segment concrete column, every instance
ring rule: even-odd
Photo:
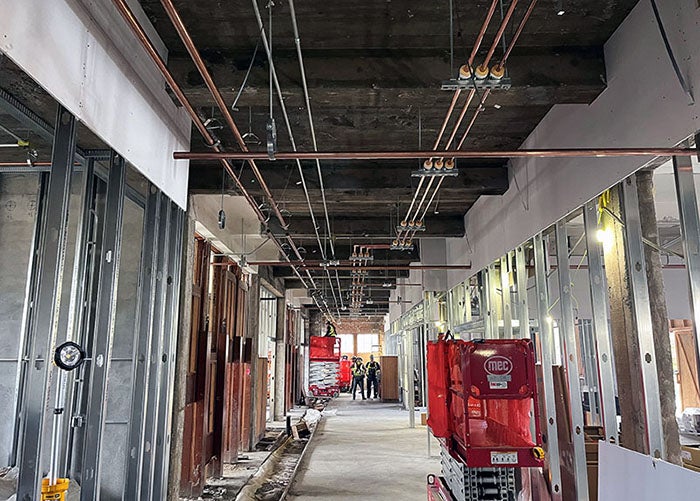
[[[285,401],[286,397],[285,389],[286,371],[286,307],[284,298],[277,298],[277,319],[276,342],[275,351],[276,349],[274,375],[275,379],[274,384],[275,389],[274,410],[274,420],[284,420],[286,411]]]
[[[675,417],[676,406],[675,397],[675,385],[671,346],[669,332],[669,323],[667,311],[660,253],[650,245],[645,245],[645,253],[646,269],[653,326],[654,341],[662,416],[662,425],[667,457],[663,459],[681,465],[681,457],[679,433]],[[639,210],[643,237],[658,246],[659,239],[654,198],[653,171],[645,170],[636,173],[639,202]]]
[[[247,297],[247,308],[246,337],[251,338],[251,373],[250,384],[251,400],[250,425],[249,445],[251,450],[253,450],[258,440],[256,432],[258,415],[260,403],[258,397],[259,392],[258,383],[259,376],[258,371],[259,362],[260,310],[260,279],[258,275],[251,275],[251,285]]]
[[[639,341],[636,333],[624,241],[624,228],[607,213],[603,213],[603,226],[607,232],[611,232],[612,236],[604,249],[605,271],[609,292],[611,333],[617,381],[619,401],[622,420],[620,438],[621,443],[624,447],[646,454],[646,436],[643,391],[641,377],[641,362],[639,354]],[[611,195],[607,209],[618,216],[622,214],[622,207],[619,187],[610,190]]]
[[[186,380],[189,368],[191,326],[192,318],[192,292],[195,250],[195,221],[188,211],[184,226],[182,268],[181,272],[180,309],[180,314],[174,385],[172,425],[172,431],[170,449],[170,464],[167,490],[169,499],[178,499],[181,479],[184,425],[184,418],[186,402]]]

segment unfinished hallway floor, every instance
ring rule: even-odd
[[[325,417],[319,428],[301,465],[289,498],[297,500],[351,500],[366,499],[389,500],[426,500],[426,477],[428,473],[439,473],[440,468],[438,443],[432,438],[431,451],[434,457],[428,458],[427,429],[420,425],[420,419],[415,430],[408,427],[408,413],[400,409],[397,403],[382,403],[378,400],[354,401],[348,394],[344,394],[329,405],[327,409],[336,409],[338,414]]]

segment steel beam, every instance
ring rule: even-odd
[[[112,153],[107,188],[101,247],[98,280],[99,293],[97,298],[95,323],[92,331],[89,387],[85,388],[88,393],[85,435],[82,460],[81,499],[99,499],[102,434],[107,411],[106,406],[107,377],[109,372],[116,310],[116,302],[121,246],[126,167],[123,158]]]
[[[560,220],[556,225],[556,242],[561,315],[560,334],[563,338],[565,350],[565,363],[570,401],[570,419],[571,429],[569,430],[574,450],[574,473],[577,501],[585,501],[589,500],[588,483],[588,477],[584,436],[584,421],[579,369],[580,356],[577,341],[571,289],[572,285],[569,266],[569,251],[567,230],[565,220]]]
[[[589,284],[593,318],[592,322],[597,352],[601,407],[606,440],[611,443],[619,443],[616,397],[616,388],[613,361],[613,354],[607,312],[607,295],[603,265],[602,244],[597,241],[598,223],[598,207],[596,201],[591,201],[584,205],[584,223],[586,235],[589,275]]]
[[[700,376],[700,245],[700,219],[694,179],[693,163],[691,157],[677,157],[673,159],[674,173],[683,241],[684,252],[688,276],[691,301],[690,301],[693,318],[693,328],[695,335],[696,361]]]
[[[555,342],[552,323],[549,314],[549,297],[547,279],[547,257],[545,237],[540,233],[534,236],[535,271],[537,298],[538,321],[541,347],[540,352],[543,382],[546,416],[546,433],[547,453],[549,457],[551,494],[553,500],[562,500],[561,475],[556,407],[553,374],[553,351]]]
[[[633,311],[639,344],[644,392],[643,396],[646,416],[647,440],[650,454],[656,458],[666,458],[665,442],[663,438],[662,417],[659,395],[659,389],[651,312],[640,217],[636,180],[634,175],[621,182],[624,207],[625,235],[625,246],[630,284],[632,289]]]
[[[28,343],[30,365],[27,371],[21,411],[20,453],[18,462],[20,469],[18,483],[17,499],[23,501],[34,501],[40,497],[42,472],[40,467],[44,419],[48,398],[47,392],[53,369],[51,352],[56,339],[58,324],[57,319],[62,291],[69,201],[75,146],[76,120],[69,112],[59,105],[56,120],[57,125],[53,139],[52,163],[53,167],[49,176],[46,209],[42,223],[42,238],[38,248],[39,264],[37,285],[30,320]]]

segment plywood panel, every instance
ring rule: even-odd
[[[692,327],[684,327],[673,330],[675,336],[678,366],[682,408],[695,407],[700,407],[700,391],[698,387],[698,378],[696,358],[695,339],[694,333]]]
[[[398,362],[398,356],[381,356],[380,359],[381,374],[380,393],[382,401],[399,401],[399,396]]]

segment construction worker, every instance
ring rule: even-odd
[[[379,398],[379,386],[380,364],[374,360],[374,356],[370,354],[370,361],[366,364],[367,386],[367,397],[372,398],[372,389],[374,386],[374,398]]]
[[[362,359],[358,357],[355,362],[351,368],[353,379],[353,386],[352,390],[353,400],[357,399],[356,398],[356,392],[358,385],[361,392],[362,400],[366,400],[364,390],[364,380],[366,371],[365,367],[362,362]]]
[[[326,325],[327,326],[325,336],[328,337],[336,337],[337,334],[336,329],[333,323],[327,320]]]
[[[352,356],[351,361],[351,386],[349,392],[350,392],[354,393],[355,389],[355,379],[352,375],[352,367],[356,364],[357,358],[356,356]]]

